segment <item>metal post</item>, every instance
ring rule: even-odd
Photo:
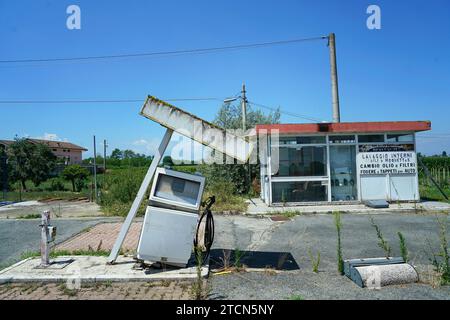
[[[48,227],[50,223],[50,211],[47,210],[42,212],[41,217],[41,243],[40,247],[41,255],[41,266],[45,267],[49,265],[50,264],[49,257],[49,232]]]
[[[161,160],[173,134],[173,130],[167,128],[164,136],[153,158],[149,168],[140,187],[136,197],[133,202],[131,207],[123,224],[122,225],[120,232],[115,242],[109,257],[108,258],[108,263],[113,264],[117,258],[121,247],[133,220],[142,201],[159,163]]]
[[[334,33],[331,33],[328,38],[328,42],[330,53],[331,80],[332,98],[333,122],[338,123],[340,122],[340,110],[339,103],[338,84],[337,67],[336,58],[335,35]]]
[[[104,154],[103,159],[104,175],[106,172],[106,149],[107,147],[106,138],[103,143],[104,145]]]
[[[93,138],[94,148],[94,158],[93,163],[94,167],[93,172],[94,170],[94,189],[95,195],[94,193],[95,202],[97,202],[98,193],[97,188],[97,177],[96,173],[97,169],[96,164],[96,138],[94,134]]]
[[[242,86],[242,93],[241,97],[242,103],[242,122],[244,135],[246,133],[247,127],[247,120],[246,122],[247,116],[247,102],[246,94],[245,83],[243,83]],[[247,165],[247,173],[248,187],[248,191],[250,191],[252,182],[251,175],[251,169],[250,160],[249,158]]]

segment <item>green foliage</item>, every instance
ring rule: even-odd
[[[146,168],[136,168],[133,167],[125,169],[116,169],[109,172],[104,177],[102,192],[100,200],[100,204],[103,210],[110,214],[123,216],[127,214],[132,203],[135,198],[146,172]],[[144,204],[139,212],[143,213]]]
[[[64,168],[64,169],[61,173],[61,177],[66,180],[71,182],[72,184],[72,188],[73,192],[80,192],[83,186],[83,181],[89,176],[89,172],[84,168],[79,165],[70,165]]]
[[[41,214],[28,214],[26,215],[17,217],[17,219],[37,219],[41,218]]]
[[[171,156],[167,156],[169,155],[163,157],[162,162],[163,166],[170,166],[170,167],[174,166],[174,163],[171,157]]]
[[[198,300],[203,300],[207,298],[209,294],[209,290],[207,282],[202,278],[202,274],[201,273],[202,269],[203,257],[203,253],[201,249],[201,248],[196,247],[195,246],[194,251],[196,262],[196,279],[193,284],[191,288],[191,292],[193,299]]]
[[[437,218],[438,226],[439,224],[439,235],[440,245],[438,253],[432,253],[432,258],[430,259],[435,269],[435,271],[439,273],[441,282],[442,285],[446,285],[450,284],[450,262],[449,249],[447,237],[447,230],[448,228],[446,219],[445,217],[441,219]]]
[[[213,123],[223,128],[228,129],[242,129],[242,106],[238,103],[233,104],[223,104],[216,115]],[[251,128],[258,124],[270,124],[279,123],[281,114],[280,115],[279,109],[267,115],[259,110],[255,110],[249,105],[247,105],[247,109],[246,120],[247,128]]]
[[[406,241],[402,233],[400,232],[398,232],[398,233],[400,248],[401,255],[404,261],[407,262],[408,262],[409,258],[409,253],[407,248]]]
[[[244,252],[239,249],[240,248],[235,248],[234,253],[234,266],[237,270],[238,269],[242,268],[242,265],[241,260],[244,255]]]
[[[216,164],[214,163],[209,165],[205,164],[203,165],[199,165],[199,170],[206,178],[208,183],[212,182],[216,180],[225,181],[229,181],[233,186],[232,190],[228,190],[236,194],[248,194],[251,190],[251,184],[249,184],[248,164]],[[251,177],[254,177],[258,175],[259,165],[253,165],[250,165]]]
[[[213,195],[216,197],[216,202],[213,207],[213,211],[234,211],[243,212],[247,209],[247,205],[244,200],[241,196],[236,195],[236,191],[235,186],[232,181],[220,177],[214,178],[210,176],[206,176],[206,184],[205,191],[203,196],[204,200]]]
[[[234,191],[239,194],[246,194],[252,192],[252,183],[259,174],[259,164],[245,164],[233,163],[227,164],[224,160],[223,164],[202,165],[202,173],[210,179],[225,179],[232,182],[235,186]],[[242,107],[238,104],[224,104],[217,113],[213,123],[225,129],[242,129]],[[280,119],[280,115],[279,110],[266,115],[259,110],[253,110],[249,105],[247,108],[247,116],[246,120],[247,128],[252,128],[257,124],[268,124],[279,123]]]
[[[389,258],[391,255],[391,248],[387,241],[385,240],[381,231],[379,227],[375,222],[373,218],[373,217],[370,218],[371,224],[375,229],[377,234],[378,242],[378,246],[382,249],[384,250],[386,258]]]
[[[111,155],[106,157],[106,164],[107,168],[118,167],[148,167],[150,164],[153,158],[152,156],[147,156],[144,154],[136,153],[133,151],[128,149],[126,150],[121,150],[116,148],[112,151]],[[96,161],[97,165],[102,166],[104,161],[103,156],[97,156]],[[91,157],[83,160],[83,164],[93,164],[93,158]]]
[[[341,227],[342,229],[341,215],[339,211],[333,212],[334,216],[334,222],[337,232],[337,258],[338,270],[341,275],[345,274],[344,273],[344,264],[342,252],[341,239]]]
[[[437,168],[449,168],[450,170],[450,157],[444,156],[433,156],[423,157],[422,155],[421,159],[424,164],[428,169]]]
[[[49,183],[48,190],[51,191],[65,191],[66,189],[64,183],[61,179],[62,178],[52,178],[47,182]]]
[[[8,164],[11,180],[21,182],[22,187],[25,191],[27,188],[26,181],[30,180],[37,186],[49,178],[51,172],[54,168],[56,164],[56,158],[51,151],[49,147],[43,144],[35,143],[30,142],[28,139],[22,138],[16,138],[14,143],[8,146]]]
[[[312,270],[314,273],[318,273],[319,269],[320,261],[320,254],[319,250],[316,257],[314,257],[311,250],[308,250],[308,254],[309,254],[312,266]]]

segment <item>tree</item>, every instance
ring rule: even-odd
[[[123,158],[123,153],[120,149],[116,148],[112,151],[110,158],[119,160]]]
[[[445,151],[442,152],[442,157],[447,157],[447,152]]]
[[[26,180],[32,180],[37,187],[43,181],[47,180],[56,163],[56,157],[51,151],[48,146],[39,143],[35,144],[24,138],[16,138],[14,142],[8,148],[9,161],[11,172],[11,179],[14,181],[20,181],[24,190],[26,190]]]
[[[35,152],[35,156],[30,159],[31,165],[31,175],[30,179],[31,179],[35,186],[39,186],[43,182],[47,180],[55,167],[57,159],[48,146],[43,144],[36,144]]]
[[[79,165],[70,165],[66,167],[65,167],[61,174],[64,180],[71,181],[72,185],[72,188],[73,192],[80,191],[82,190],[76,190],[76,183],[78,186],[83,185],[79,183],[86,179],[89,175],[89,172],[84,168]]]
[[[171,156],[164,156],[163,161],[162,159],[162,164],[165,166],[173,166],[174,164],[172,159]]]
[[[123,158],[126,159],[131,159],[136,157],[137,156],[135,152],[131,150],[127,149],[123,151]]]
[[[242,129],[242,107],[237,104],[224,104],[219,110],[213,122],[215,124],[223,128],[228,129]],[[266,115],[259,110],[253,110],[252,106],[247,106],[247,113],[246,122],[247,128],[251,128],[258,124],[272,124],[280,122],[280,113],[279,108],[272,112]]]
[[[234,184],[237,193],[246,193],[251,190],[252,178],[258,175],[259,169],[259,165],[253,164],[248,167],[250,170],[250,182],[248,178],[248,170],[244,164],[214,164],[210,166],[202,166],[201,171],[210,180],[223,180],[230,181]],[[242,129],[242,110],[240,105],[224,104],[218,112],[213,122],[215,124],[226,129]],[[259,110],[254,110],[248,105],[247,112],[247,128],[252,128],[257,124],[272,124],[280,122],[280,114],[279,109],[266,115]]]

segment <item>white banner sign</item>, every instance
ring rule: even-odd
[[[415,152],[360,152],[357,156],[357,166],[360,174],[363,175],[398,174],[417,174],[417,161]]]

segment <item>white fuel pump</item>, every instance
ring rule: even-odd
[[[137,250],[137,258],[147,262],[159,262],[165,264],[179,266],[186,266],[191,255],[195,235],[199,218],[199,210],[205,182],[205,178],[201,176],[162,168],[158,168],[155,173],[149,199],[149,204],[147,208]]]

